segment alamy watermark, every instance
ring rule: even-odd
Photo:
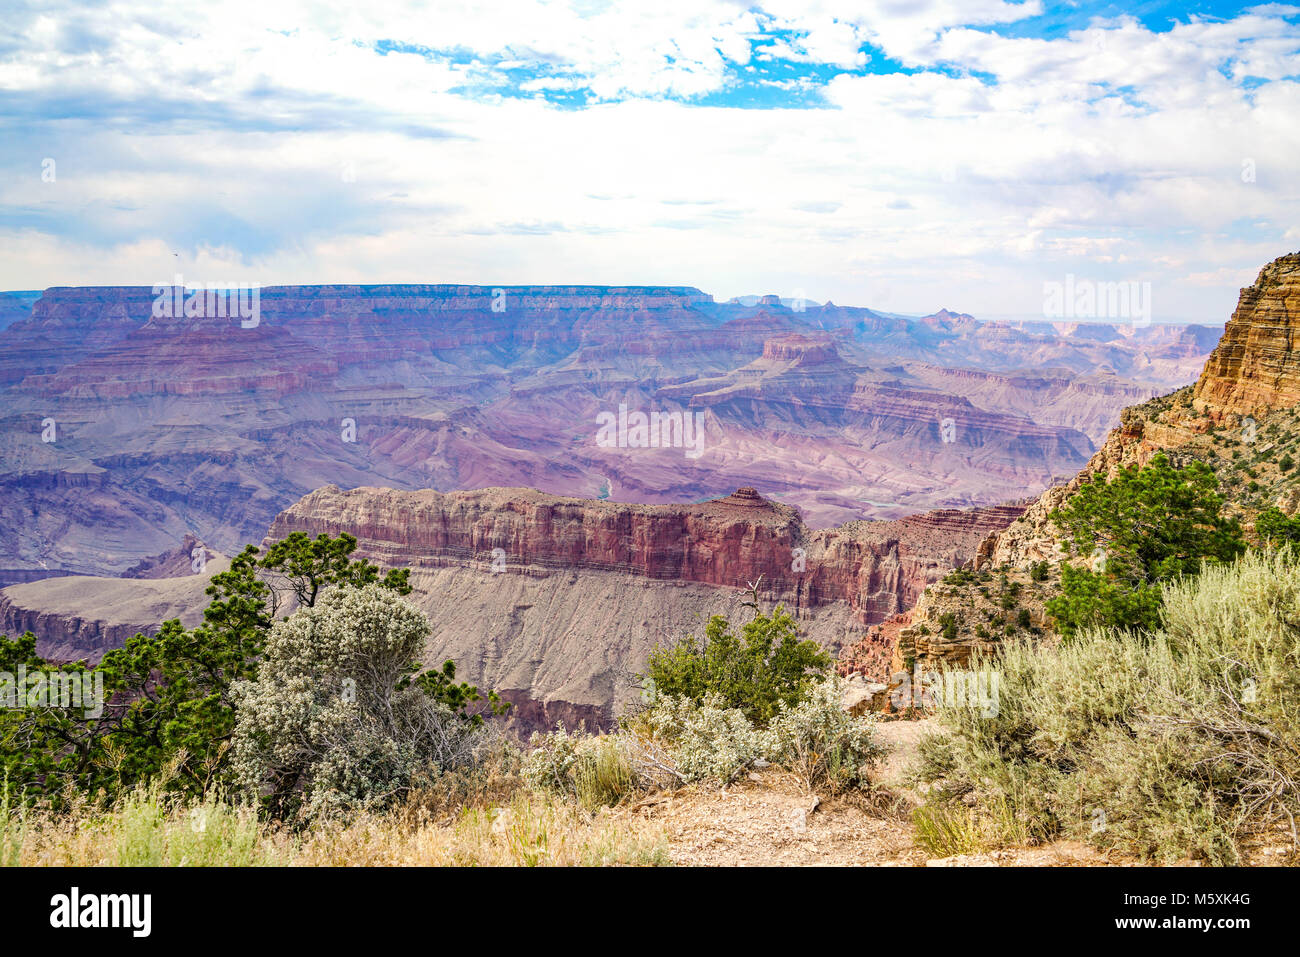
[[[0,670],[0,707],[11,709],[44,708],[83,709],[85,718],[98,718],[102,716],[104,704],[103,674],[97,670],[77,672],[47,671],[30,671],[21,663],[15,673]]]
[[[117,928],[130,929],[134,938],[150,937],[152,898],[150,893],[95,894],[82,892],[78,886],[72,886],[68,894],[56,894],[50,898],[51,913],[49,919],[50,927],[58,929],[99,928]]]
[[[687,458],[698,459],[704,452],[704,414],[700,412],[653,412],[629,411],[627,404],[620,404],[617,414],[607,411],[599,413],[596,420],[597,425],[596,444],[602,448],[682,448]]]
[[[946,708],[969,708],[978,710],[983,717],[996,717],[1000,711],[1000,677],[997,672],[988,670],[977,671],[953,670],[923,672],[918,663],[911,674],[903,672],[895,676],[899,683],[890,694],[891,703],[895,710],[919,709],[932,710]]]
[[[1099,319],[1122,320],[1138,326],[1150,325],[1152,317],[1152,294],[1150,281],[1099,282],[1077,278],[1072,274],[1067,274],[1064,282],[1045,281],[1043,288],[1043,315],[1050,319]]]
[[[260,323],[260,285],[240,282],[213,282],[188,289],[181,275],[176,274],[174,284],[155,284],[152,288],[153,300],[152,315],[156,318],[239,318],[241,327],[247,329],[256,328]]]

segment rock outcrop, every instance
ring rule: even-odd
[[[228,568],[228,560],[215,555],[205,568],[206,573],[175,577],[121,579],[86,576],[61,576],[0,588],[0,635],[17,636],[31,630],[38,638],[37,652],[48,660],[98,662],[105,652],[121,647],[136,633],[155,634],[166,619],[179,618],[188,628],[198,624],[209,600],[205,593],[210,576]]]
[[[1196,408],[1218,420],[1226,415],[1256,415],[1300,403],[1300,274],[1300,252],[1279,258],[1262,269],[1255,283],[1241,291],[1239,301],[1219,343],[1207,361],[1195,389]]]
[[[447,493],[369,488],[343,490],[331,485],[313,492],[277,517],[267,536],[274,541],[295,532],[355,535],[359,553],[384,566],[443,567],[453,562],[502,572],[535,569],[590,570],[664,581],[685,582],[736,590],[761,581],[760,594],[801,614],[835,602],[845,603],[864,626],[906,607],[936,573],[952,566],[992,529],[1004,527],[1020,514],[1022,506],[1008,505],[966,511],[944,510],[892,521],[854,523],[834,529],[810,530],[795,509],[761,497],[753,488],[742,488],[726,497],[694,505],[633,505],[559,497],[527,489],[491,489]]]
[[[174,578],[207,573],[207,564],[214,559],[224,559],[224,557],[210,551],[204,543],[188,532],[176,548],[145,559],[123,572],[122,578],[147,579]]]
[[[1043,606],[1054,593],[1063,556],[1050,515],[1085,482],[1114,475],[1121,467],[1146,465],[1157,453],[1166,453],[1177,464],[1195,460],[1209,463],[1219,476],[1229,511],[1249,521],[1262,501],[1293,512],[1300,501],[1300,480],[1280,457],[1287,448],[1300,449],[1300,311],[1300,256],[1299,252],[1279,258],[1262,269],[1254,285],[1241,290],[1238,306],[1195,385],[1124,410],[1117,425],[1078,475],[1045,491],[1018,519],[979,544],[966,577],[929,586],[896,635],[891,670],[941,662],[964,664],[976,651],[991,651],[1008,635],[1051,631]],[[880,677],[878,647],[848,648],[842,659],[842,670]],[[1243,482],[1238,473],[1248,466],[1250,482]],[[1029,574],[1039,564],[1039,576]]]
[[[810,530],[795,510],[746,487],[719,499],[691,505],[634,505],[560,497],[526,489],[489,489],[449,493],[327,486],[310,494],[278,516],[266,537],[277,540],[293,532],[353,534],[360,554],[383,566],[411,567],[414,597],[432,621],[425,662],[435,665],[450,657],[466,679],[498,689],[517,705],[516,718],[523,730],[563,720],[604,726],[637,689],[628,676],[642,667],[650,648],[699,628],[714,613],[745,620],[741,601],[752,582],[766,606],[784,602],[808,635],[834,651],[917,599],[924,587],[959,562],[992,530],[1004,526],[1021,512],[1018,505],[943,511],[880,522],[858,521],[836,529]],[[75,576],[14,586],[0,593],[0,630],[36,632],[42,654],[94,660],[138,631],[149,633],[168,617],[195,623],[206,604],[206,575],[157,576],[189,570],[181,564],[198,543],[189,541],[132,571],[136,578],[108,579]]]

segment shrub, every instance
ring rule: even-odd
[[[755,727],[740,708],[728,708],[721,696],[711,695],[699,702],[686,697],[666,696],[660,697],[644,716],[645,724],[653,738],[664,743],[678,778],[682,783],[709,781],[728,785],[775,751],[773,735],[767,730]]]
[[[740,709],[754,724],[765,725],[782,703],[795,704],[802,700],[815,680],[832,665],[832,659],[814,640],[799,640],[795,621],[779,605],[771,615],[756,614],[737,637],[724,617],[714,615],[708,623],[702,644],[691,636],[673,646],[653,649],[648,659],[647,674],[657,694],[703,702],[707,698],[716,698],[723,710]]]
[[[1300,562],[1286,552],[1267,555],[1249,554],[1230,566],[1210,566],[1199,577],[1165,585],[1162,631],[1138,633],[1086,628],[1070,643],[1052,646],[1010,642],[996,662],[975,662],[972,667],[997,666],[1000,677],[999,710],[991,716],[971,707],[940,710],[944,735],[922,742],[922,778],[942,784],[931,803],[944,807],[972,792],[981,810],[1007,803],[1030,833],[1045,837],[1062,835],[1164,861],[1193,857],[1220,864],[1238,862],[1246,842],[1277,834],[1292,842],[1300,801],[1300,628]]]
[[[768,727],[772,736],[771,760],[801,775],[809,787],[836,792],[866,784],[868,769],[878,762],[885,750],[874,740],[874,723],[871,718],[852,716],[841,707],[841,686],[838,679],[830,678],[816,685],[806,700],[792,707],[784,706]]]
[[[171,764],[178,773],[165,775],[168,789],[199,795],[230,784],[229,761],[235,719],[230,686],[256,676],[264,642],[281,607],[290,600],[309,607],[325,587],[377,585],[398,594],[409,594],[408,569],[390,569],[381,578],[378,566],[351,556],[358,542],[351,535],[309,537],[296,531],[261,555],[251,544],[232,559],[228,569],[212,576],[205,593],[211,598],[200,625],[187,630],[176,618],[163,622],[156,635],[137,634],[104,656],[94,673],[103,680],[105,704],[102,716],[88,717],[77,709],[0,710],[0,741],[22,741],[21,748],[0,748],[0,767],[26,800],[48,797],[61,801],[69,785],[83,793],[129,794],[152,783]],[[34,635],[12,640],[0,637],[0,670],[12,672],[18,663],[31,671],[87,672],[85,665],[43,662],[36,654]]]
[[[884,750],[875,743],[872,718],[850,716],[841,706],[842,686],[839,677],[831,676],[813,685],[805,699],[794,706],[782,703],[766,728],[757,727],[738,709],[727,709],[716,695],[699,702],[679,697],[661,697],[650,709],[625,721],[618,738],[623,741],[638,787],[644,789],[702,782],[728,785],[753,768],[775,763],[800,775],[809,787],[834,792],[867,784],[867,770],[878,761]],[[573,775],[568,768],[543,776],[556,791],[556,782]],[[556,757],[547,760],[562,763],[559,754],[574,747],[572,739],[555,741]]]
[[[1272,545],[1300,541],[1300,519],[1286,515],[1276,507],[1270,507],[1261,511],[1255,518],[1255,532],[1261,543]]]
[[[570,734],[561,725],[557,731],[544,735],[534,734],[531,741],[532,750],[525,759],[522,771],[522,779],[534,789],[567,795],[576,799],[585,808],[614,805],[627,795],[641,788],[630,762],[625,742],[619,736]]]
[[[959,567],[948,573],[942,580],[943,584],[954,585],[964,585],[973,583],[977,581],[977,576],[973,570],[965,567]]]
[[[234,738],[234,767],[240,784],[259,796],[273,813],[283,815],[300,810],[307,817],[333,816],[388,807],[423,775],[436,775],[441,769],[465,767],[490,734],[442,700],[419,681],[406,680],[430,630],[424,614],[393,592],[373,583],[360,588],[331,588],[321,593],[314,606],[305,607],[273,626],[257,680],[237,682],[232,688],[237,714]]]

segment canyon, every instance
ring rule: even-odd
[[[359,554],[385,567],[410,567],[413,598],[433,626],[424,663],[454,659],[461,677],[494,688],[515,705],[514,720],[524,731],[551,726],[558,720],[604,728],[640,689],[635,674],[652,648],[697,631],[714,613],[745,621],[743,601],[754,588],[767,609],[783,603],[805,633],[834,652],[865,634],[870,624],[914,603],[926,585],[960,562],[991,531],[1009,524],[1023,509],[1017,505],[932,512],[896,520],[858,521],[832,529],[810,530],[796,510],[744,487],[723,498],[693,505],[635,505],[560,497],[528,489],[490,489],[448,493],[326,486],[311,493],[278,516],[265,535],[270,542],[296,532],[355,536]],[[196,573],[188,557],[199,543],[191,540],[170,552],[139,563],[129,577],[63,576],[0,590],[0,633],[34,632],[44,657],[94,661],[136,632],[151,633],[168,617],[192,626],[200,620],[208,576],[227,567],[224,555],[211,554],[203,573]]]
[[[1293,515],[1300,504],[1300,480],[1284,457],[1300,453],[1300,353],[1294,345],[1300,332],[1300,253],[1291,253],[1263,266],[1254,284],[1243,289],[1223,335],[1193,385],[1126,408],[1088,463],[1070,480],[1046,489],[1016,520],[981,541],[968,564],[972,576],[931,584],[914,607],[878,626],[842,651],[840,671],[876,682],[897,681],[899,671],[942,664],[965,665],[977,654],[992,652],[1007,635],[1024,635],[990,596],[995,579],[1019,584],[1033,634],[1052,633],[1043,606],[1059,579],[1061,562],[1072,560],[1057,547],[1062,536],[1050,517],[1083,483],[1110,478],[1121,468],[1146,465],[1156,454],[1166,454],[1176,466],[1199,460],[1215,470],[1227,513],[1241,519],[1249,533],[1255,514],[1271,505]]]
[[[382,565],[412,568],[413,597],[433,624],[426,662],[456,661],[460,677],[503,692],[521,730],[578,722],[605,727],[639,690],[634,676],[652,647],[700,629],[713,613],[743,621],[751,588],[766,608],[783,603],[810,638],[882,672],[924,591],[1019,517],[1035,490],[1069,481],[1127,406],[1192,381],[1219,335],[1213,327],[984,322],[945,309],[920,319],[770,296],[721,303],[691,287],[412,286],[265,287],[257,320],[156,315],[149,287],[58,288],[15,302],[0,336],[0,518],[11,531],[0,553],[0,633],[34,632],[46,657],[93,661],[137,632],[153,633],[164,619],[200,620],[207,578],[241,546],[299,532],[355,535],[359,553]],[[599,424],[628,412],[652,417],[654,442],[620,428],[620,442],[600,442]],[[698,446],[673,440],[672,421],[701,423]],[[191,566],[197,546],[211,557],[201,573]]]
[[[0,339],[0,520],[11,533],[0,542],[0,586],[61,574],[112,576],[195,535],[226,555],[261,536],[280,511],[322,485],[454,490],[509,486],[628,503],[700,502],[748,485],[799,510],[810,527],[825,528],[858,519],[893,519],[933,509],[980,507],[1022,497],[1078,471],[1125,406],[1192,381],[1219,334],[1209,327],[983,322],[946,310],[917,319],[826,303],[786,303],[773,296],[723,303],[692,287],[641,287],[389,285],[262,288],[258,324],[248,329],[237,319],[156,316],[151,287],[78,287],[12,295]],[[598,421],[622,407],[645,414],[687,415],[704,424],[700,455],[679,448],[598,444]]]

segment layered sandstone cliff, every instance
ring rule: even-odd
[[[835,529],[809,530],[795,509],[764,498],[748,487],[722,499],[682,506],[633,505],[559,497],[527,489],[491,489],[446,493],[369,488],[343,490],[330,485],[312,493],[278,516],[267,537],[273,541],[296,531],[355,535],[360,553],[385,566],[440,567],[455,563],[513,571],[532,569],[590,570],[733,589],[759,582],[762,596],[787,604],[797,615],[834,602],[844,602],[865,625],[904,608],[939,570],[950,568],[992,529],[1003,527],[1021,513],[1021,506],[1009,505],[964,511],[945,510],[884,522],[855,522]]]
[[[882,522],[854,522],[836,529],[809,530],[796,511],[743,488],[724,498],[690,506],[629,505],[558,497],[522,488],[448,493],[326,487],[310,494],[278,517],[267,538],[275,539],[296,531],[355,535],[360,553],[381,564],[411,566],[415,599],[428,614],[433,630],[425,658],[430,665],[451,657],[470,679],[501,689],[529,715],[573,714],[604,725],[637,689],[631,678],[654,646],[699,628],[712,613],[744,618],[740,600],[752,585],[767,605],[782,603],[799,619],[803,632],[834,651],[864,635],[869,627],[908,606],[929,582],[964,559],[983,537],[1013,520],[1023,507],[1012,505],[966,511],[947,510]]]
[[[697,629],[714,613],[743,621],[747,613],[740,603],[752,584],[766,606],[784,602],[807,635],[834,651],[916,600],[926,585],[963,560],[983,537],[1017,517],[1021,506],[939,511],[892,521],[856,522],[834,529],[810,530],[796,510],[744,488],[722,498],[692,505],[634,505],[560,497],[526,489],[490,489],[449,493],[327,486],[308,495],[276,518],[267,539],[279,539],[293,532],[355,535],[359,553],[384,566],[412,568],[413,597],[432,621],[426,662],[435,665],[450,657],[466,679],[499,689],[517,705],[517,720],[525,730],[559,721],[606,724],[637,689],[629,677],[642,667],[651,648]],[[187,539],[177,548],[137,566],[131,579],[72,577],[18,585],[0,592],[0,630],[36,632],[43,655],[94,660],[138,631],[149,632],[168,617],[194,623],[205,604],[206,576],[156,577],[184,573],[197,542]]]
[[[937,662],[966,663],[974,652],[993,650],[1006,636],[1050,633],[1051,625],[1043,606],[1055,591],[1061,561],[1069,560],[1058,545],[1061,534],[1049,518],[1085,481],[1113,476],[1119,468],[1145,465],[1157,454],[1166,453],[1176,465],[1201,460],[1216,470],[1228,509],[1248,522],[1260,507],[1272,504],[1294,513],[1300,494],[1293,470],[1281,460],[1288,451],[1300,451],[1300,269],[1299,253],[1281,257],[1263,268],[1255,284],[1241,290],[1238,306],[1195,385],[1127,409],[1085,467],[1069,481],[1046,490],[1016,521],[984,539],[970,564],[971,577],[930,586],[902,624],[889,635],[895,641],[891,670]],[[880,676],[856,660],[878,665],[879,651],[869,642],[844,654],[844,670]],[[1001,599],[1013,591],[1015,604]],[[1029,572],[1040,564],[1037,578]]]
[[[1277,259],[1262,269],[1255,283],[1241,291],[1239,302],[1216,349],[1211,354],[1195,387],[1196,408],[1216,418],[1231,414],[1254,415],[1300,403],[1300,353],[1296,350],[1300,327],[1300,252]]]

